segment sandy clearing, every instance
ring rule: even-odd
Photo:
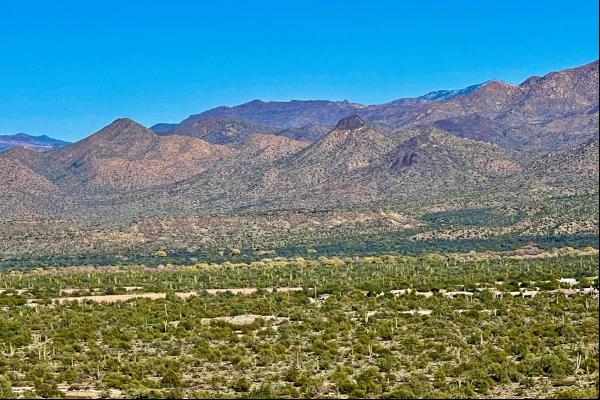
[[[85,301],[90,301],[108,303],[120,302],[138,298],[146,298],[154,300],[166,298],[166,293],[138,293],[111,295],[101,295],[79,296],[52,298],[52,302],[62,304],[74,301],[78,302]],[[224,288],[220,289],[206,289],[206,293],[214,295],[227,293],[249,295],[258,292],[259,288]],[[303,291],[302,287],[284,287],[282,288],[264,288],[263,290],[270,293],[276,291],[280,293],[295,292]],[[179,298],[185,299],[199,294],[195,291],[189,292],[176,292],[175,295]],[[36,304],[39,299],[32,299],[28,300],[28,304]],[[140,288],[138,287],[128,287],[131,288]]]
[[[135,298],[139,298],[160,299],[166,298],[166,293],[141,293],[137,294],[113,295],[98,295],[86,296],[68,297],[64,297],[52,299],[53,303],[54,302],[58,301],[60,305],[69,302],[73,302],[90,301],[106,303],[111,303],[123,301],[127,301]]]
[[[96,399],[101,397],[101,392],[96,390],[78,390],[76,391],[68,391],[64,392],[64,395],[66,399]]]
[[[399,314],[420,315],[427,316],[431,315],[432,311],[433,310],[424,309],[426,310],[414,310],[404,311],[400,311]]]
[[[452,292],[446,292],[442,294],[446,297],[454,297],[462,295],[467,296],[473,296],[473,292],[461,291],[456,291]]]
[[[271,315],[265,315],[243,314],[244,315],[230,316],[226,316],[210,318],[202,318],[201,321],[202,324],[207,324],[214,320],[218,320],[227,322],[236,325],[248,325],[254,323],[258,319],[262,319],[266,321],[271,321],[279,324],[291,320],[287,317],[279,317]]]

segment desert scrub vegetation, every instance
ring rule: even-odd
[[[201,260],[216,263],[249,263],[267,257],[294,257],[315,258],[319,256],[340,257],[387,254],[420,256],[429,252],[508,251],[532,244],[544,250],[569,246],[580,248],[588,246],[598,247],[598,195],[596,191],[588,195],[555,197],[543,200],[535,199],[501,206],[495,201],[483,201],[487,195],[479,192],[467,201],[471,206],[437,201],[424,207],[431,199],[420,198],[418,202],[386,203],[348,206],[343,208],[315,208],[196,216],[184,218],[154,218],[130,224],[112,226],[79,224],[67,221],[0,221],[0,269],[20,267],[91,265],[95,266],[144,264],[154,266],[167,263],[189,265]]]
[[[243,397],[425,398],[570,397],[598,397],[598,252],[594,249],[564,248],[546,252],[522,251],[507,255],[497,253],[431,254],[420,256],[336,257],[273,259],[244,263],[111,267],[79,267],[4,271],[0,275],[0,392],[3,397],[142,397],[146,398]],[[126,296],[119,301],[102,301],[116,295]]]

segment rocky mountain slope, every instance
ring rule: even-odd
[[[555,181],[559,180],[586,181],[598,178],[599,164],[599,142],[597,137],[575,147],[557,152],[549,153],[533,161],[527,168],[525,172],[530,179],[534,179],[542,181]]]
[[[533,77],[518,85],[513,85],[498,81],[491,81],[466,95],[430,105],[407,121],[403,126],[428,125],[432,124],[459,136],[496,143],[505,147],[543,151],[565,148],[587,141],[598,136],[598,61],[583,66],[549,74],[543,77]]]
[[[38,171],[49,175],[57,185],[77,192],[79,186],[92,188],[89,190],[131,190],[180,181],[202,172],[218,159],[228,154],[229,150],[221,146],[210,144],[200,139],[175,135],[162,137],[129,119],[119,119],[91,136],[70,146],[48,153]]]
[[[563,165],[571,165],[572,172],[586,170],[588,180],[598,176],[598,170],[592,167],[597,158],[597,148],[593,141],[570,152],[542,156],[506,149],[493,144],[458,137],[435,128],[423,127],[387,134],[356,115],[339,120],[335,128],[313,143],[270,134],[253,134],[241,141],[225,144],[212,144],[198,138],[176,135],[161,136],[128,119],[117,120],[93,135],[73,145],[43,153],[14,149],[0,156],[6,171],[2,180],[6,211],[0,217],[4,220],[19,219],[19,215],[8,212],[12,206],[29,207],[20,215],[64,219],[72,218],[95,223],[112,223],[116,221],[133,221],[150,217],[186,216],[199,213],[253,211],[286,208],[334,207],[398,199],[414,201],[424,195],[440,199],[458,193],[472,193],[535,177],[557,187],[573,187],[570,171]],[[20,204],[19,197],[23,190],[36,192],[31,201]],[[548,162],[558,168],[547,167]]]
[[[241,119],[236,119],[225,117],[217,117],[207,116],[209,117],[197,118],[191,117],[185,120],[167,133],[170,135],[178,135],[195,137],[200,138],[210,143],[219,144],[223,144],[242,141],[246,139],[251,135],[257,133],[274,133],[276,130],[270,127],[261,125]]]

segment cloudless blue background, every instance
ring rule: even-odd
[[[177,122],[189,115],[220,105],[234,105],[257,98],[265,100],[315,99],[349,100],[366,104],[380,103],[403,97],[414,97],[435,89],[458,88],[493,78],[519,83],[529,76],[588,63],[598,58],[598,4],[597,0],[543,1],[290,1],[111,1],[49,1],[4,0],[0,2],[0,133],[24,132],[74,140],[87,136],[116,118],[126,116],[148,126],[158,122]]]

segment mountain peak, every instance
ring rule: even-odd
[[[137,128],[144,128],[145,130],[145,127],[133,120],[129,118],[119,118],[110,123],[106,128],[122,129]]]
[[[13,135],[7,135],[7,137],[11,137],[12,139],[16,139],[20,140],[25,139],[35,138],[35,136],[31,135],[21,132],[20,132]]]
[[[340,120],[337,124],[335,128],[337,130],[353,130],[361,128],[367,124],[363,119],[356,115],[351,115]]]
[[[500,80],[496,79],[492,79],[478,86],[476,89],[489,90],[493,90],[499,88],[513,88],[519,86]]]
[[[101,138],[105,140],[113,140],[117,138],[129,137],[148,136],[148,135],[153,136],[157,134],[149,130],[142,125],[129,118],[119,118],[114,121],[97,132],[88,138]]]
[[[474,91],[480,87],[485,86],[492,81],[487,81],[482,83],[471,85],[462,89],[444,90],[439,90],[430,92],[422,96],[418,97],[420,99],[436,101],[440,101],[452,99],[452,98],[465,95],[470,93]]]

